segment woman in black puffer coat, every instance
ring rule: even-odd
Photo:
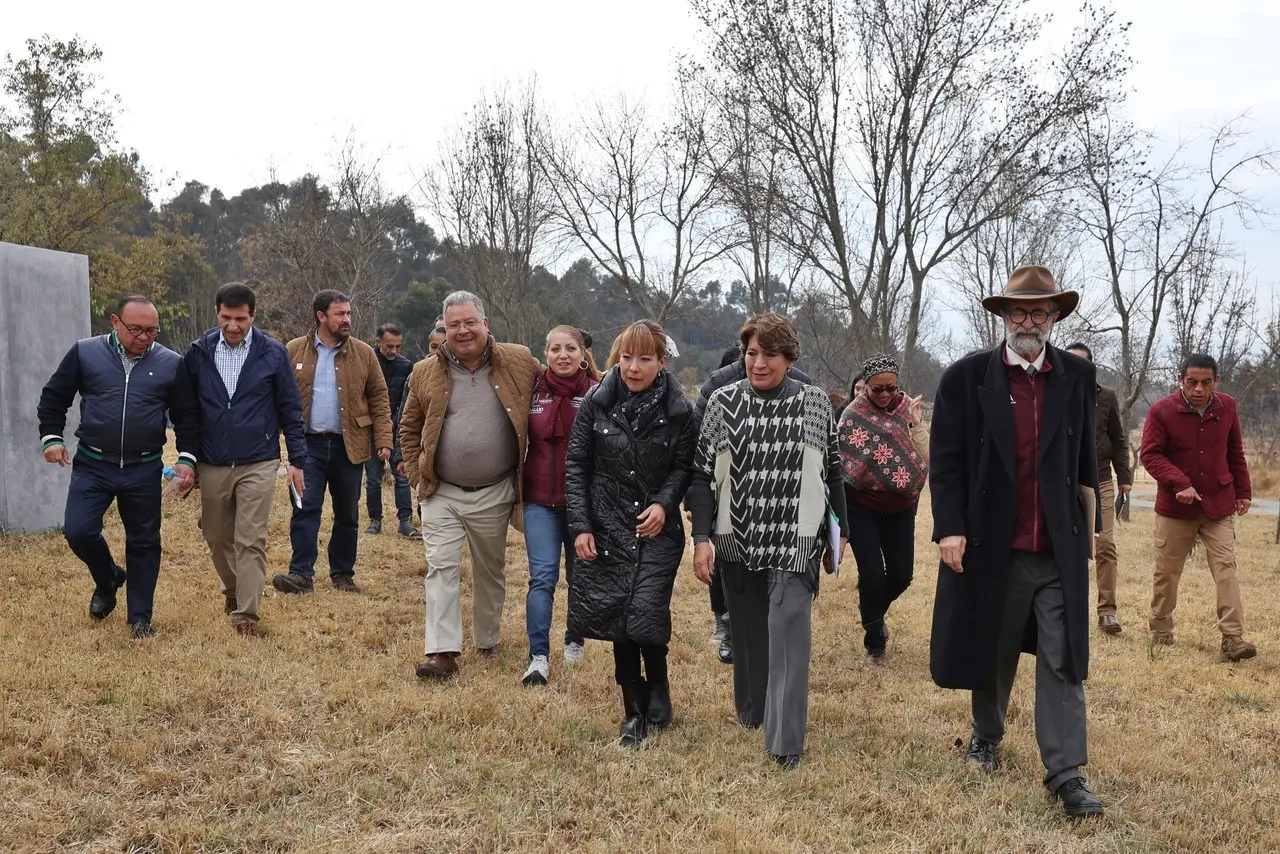
[[[585,637],[614,641],[615,677],[622,689],[625,715],[620,734],[623,745],[636,748],[644,741],[648,726],[659,728],[669,725],[672,716],[667,671],[667,646],[671,632],[670,602],[676,574],[686,546],[680,503],[689,485],[697,431],[692,411],[676,378],[666,371],[666,336],[660,324],[643,320],[627,328],[616,341],[609,371],[584,400],[574,424],[566,461],[566,495],[569,527],[580,563],[570,583],[568,627]]]

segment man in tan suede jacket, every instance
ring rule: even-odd
[[[399,432],[407,477],[418,492],[428,571],[426,577],[425,662],[416,667],[419,678],[449,677],[457,671],[456,657],[463,650],[459,582],[463,541],[469,544],[473,570],[473,642],[482,656],[496,657],[505,591],[506,530],[521,502],[519,468],[525,456],[529,409],[534,380],[541,366],[524,346],[494,342],[479,297],[461,290],[447,296],[443,304],[446,341],[435,355],[418,363],[411,374],[405,396]]]
[[[272,584],[281,593],[312,593],[319,529],[326,485],[333,497],[334,522],[328,545],[329,571],[333,586],[345,592],[360,592],[354,581],[364,464],[374,453],[382,462],[389,459],[393,445],[391,412],[387,387],[374,350],[369,344],[350,336],[352,311],[349,298],[336,290],[318,292],[313,303],[314,330],[308,335],[294,339],[286,345],[301,397],[308,454],[305,470],[305,490],[300,500],[294,494],[290,534],[293,552],[288,574],[275,575]]]

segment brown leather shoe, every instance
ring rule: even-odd
[[[478,654],[484,658],[492,660],[496,660],[499,656],[498,648],[496,645],[488,648],[481,648],[477,649]]]
[[[261,631],[257,620],[250,618],[243,618],[233,622],[233,627],[239,635],[250,638],[257,638],[261,636]]]
[[[1098,624],[1100,629],[1105,633],[1109,635],[1117,635],[1122,632],[1122,628],[1114,614],[1101,614],[1098,618]]]
[[[343,592],[355,593],[359,593],[360,589],[355,583],[351,575],[336,575],[331,577],[331,582],[336,589]]]
[[[239,606],[235,595],[224,594],[224,613],[228,615],[234,612]]]
[[[456,674],[458,667],[453,654],[449,653],[438,653],[427,656],[425,661],[416,666],[416,676],[421,679],[447,678]]]
[[[1176,642],[1175,636],[1173,631],[1158,631],[1152,633],[1151,641],[1154,645],[1161,646],[1174,646]]]

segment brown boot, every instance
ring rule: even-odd
[[[1236,662],[1252,658],[1257,655],[1257,649],[1255,645],[1246,641],[1240,636],[1233,636],[1227,635],[1222,638],[1220,660],[1224,662]]]
[[[257,620],[249,617],[241,617],[241,618],[233,620],[232,625],[236,632],[243,637],[252,638],[257,638],[261,636],[261,631]]]
[[[1105,633],[1111,635],[1117,635],[1122,632],[1122,628],[1114,614],[1100,614],[1098,618],[1099,628]]]
[[[1154,645],[1159,646],[1174,646],[1176,642],[1173,631],[1157,631],[1152,634],[1151,640]]]
[[[452,653],[437,653],[428,656],[424,662],[417,665],[416,670],[416,676],[421,679],[438,679],[452,677],[457,673],[458,666]]]
[[[224,594],[224,613],[230,615],[238,608],[238,603],[235,595],[228,594]]]

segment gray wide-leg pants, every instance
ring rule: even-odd
[[[997,645],[996,682],[994,691],[975,690],[972,694],[973,736],[996,745],[1004,738],[1007,710],[1028,620],[1034,614],[1037,626],[1035,727],[1041,758],[1046,770],[1044,784],[1052,791],[1079,774],[1079,768],[1087,763],[1085,695],[1082,683],[1070,681],[1064,674],[1067,651],[1064,596],[1059,573],[1051,551],[1039,552],[1014,551]]]
[[[735,706],[740,723],[754,728],[763,724],[766,748],[772,756],[802,755],[807,722],[813,592],[810,580],[800,573],[751,571],[740,565],[725,564],[721,576],[733,628],[732,632]]]

